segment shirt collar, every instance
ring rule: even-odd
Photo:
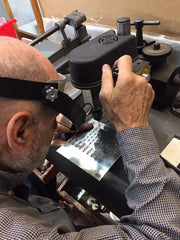
[[[13,191],[14,188],[18,185],[24,181],[25,175],[21,173],[14,173],[8,172],[1,170],[0,171],[0,191],[3,192]]]

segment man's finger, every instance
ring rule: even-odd
[[[104,66],[103,64],[102,71],[102,83],[101,88],[100,95],[107,95],[109,92],[110,94],[114,86],[114,82],[113,80],[111,67],[109,65],[105,64]]]
[[[93,128],[93,124],[91,123],[85,123],[79,128],[78,132],[85,132],[91,130]]]
[[[58,138],[59,139],[53,139],[51,143],[52,146],[56,146],[59,147],[66,143],[66,141],[62,140]]]
[[[123,56],[116,61],[116,66],[118,67],[119,71],[119,75],[124,74],[122,75],[132,73],[132,59],[129,55],[125,55]]]

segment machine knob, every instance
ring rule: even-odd
[[[130,18],[128,17],[124,17],[117,19],[117,34],[121,36],[131,35],[130,34]]]
[[[160,43],[154,43],[153,48],[155,50],[159,50],[161,48]]]

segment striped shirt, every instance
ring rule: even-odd
[[[86,240],[93,239],[121,239],[125,240],[129,239],[138,240],[148,239],[159,240],[171,239],[176,240],[180,239],[180,179],[177,173],[172,169],[166,167],[160,157],[158,146],[151,127],[139,127],[125,130],[117,134],[117,137],[122,155],[124,167],[128,174],[130,184],[126,192],[126,196],[129,207],[134,210],[132,214],[121,218],[121,223],[117,225],[107,225],[84,229],[79,232],[75,232],[74,228],[63,210],[56,204],[50,201],[39,199],[38,203],[42,203],[41,207],[36,206],[36,200],[33,207],[25,200],[15,196],[13,190],[20,181],[21,176],[17,174],[11,174],[1,171],[0,174],[0,239],[4,240],[9,239],[64,239],[68,240],[75,239],[82,239]],[[53,216],[55,212],[57,216]]]

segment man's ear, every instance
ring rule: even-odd
[[[24,150],[28,149],[31,145],[34,138],[35,126],[36,128],[34,121],[33,122],[33,117],[31,113],[23,111],[24,112],[19,112],[13,115],[13,116],[9,121],[7,127],[7,139],[9,147],[13,150],[18,151]]]

